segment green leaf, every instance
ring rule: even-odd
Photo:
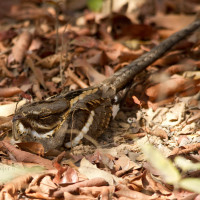
[[[40,166],[28,167],[24,167],[20,165],[12,165],[0,164],[0,184],[1,184],[9,182],[15,178],[16,178],[23,175],[36,173],[40,173],[44,171],[44,168]]]
[[[185,157],[177,156],[174,161],[175,161],[175,164],[179,167],[185,172],[185,171],[194,170],[192,171],[199,170],[200,170],[200,163],[193,163],[189,160],[184,158]]]
[[[182,179],[180,182],[180,187],[187,190],[197,193],[199,193],[200,195],[200,178],[184,178],[186,179]]]
[[[103,0],[87,0],[87,4],[90,10],[95,11],[93,12],[97,12],[101,10],[103,2]]]
[[[180,174],[178,170],[169,159],[165,158],[160,152],[151,145],[149,144],[147,144],[142,147],[143,152],[147,159],[150,164],[158,171],[165,182],[169,184],[173,184],[175,187],[178,186],[179,182],[181,178]]]

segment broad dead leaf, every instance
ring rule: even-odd
[[[94,179],[87,180],[73,184],[74,185],[68,185],[70,186],[60,188],[60,190],[59,191],[55,191],[53,194],[53,196],[59,198],[64,196],[64,192],[77,193],[81,187],[86,187],[103,186],[107,186],[108,184],[105,180],[104,178],[92,178]]]
[[[158,25],[156,26],[161,26],[168,29],[172,29],[175,32],[186,26],[191,23],[194,19],[194,16],[186,15],[177,15],[173,14],[169,15],[163,15],[159,13],[158,15],[150,18],[150,21],[155,23]]]
[[[1,144],[1,146],[2,150],[6,150],[5,149],[12,154],[12,155],[16,160],[18,162],[23,162],[27,163],[31,162],[32,163],[36,163],[47,168],[47,169],[51,169],[53,168],[52,161],[49,160],[33,154],[28,152],[22,151],[16,148],[12,145],[7,142],[2,141],[0,144]]]
[[[9,97],[13,96],[17,94],[19,94],[23,92],[20,88],[16,87],[13,87],[9,88],[0,88],[0,97]]]
[[[32,177],[31,175],[24,175],[26,176],[19,177],[16,179],[5,185],[3,189],[1,190],[0,195],[0,199],[9,199],[7,198],[13,199],[13,197],[16,197],[17,199],[17,192],[21,190],[26,187],[29,182],[31,181]]]
[[[12,53],[15,61],[18,61],[16,62],[21,63],[23,60],[25,56],[30,44],[31,44],[32,36],[30,32],[26,31],[24,32],[22,32],[14,46],[12,50]]]
[[[40,143],[34,142],[26,142],[22,143],[18,143],[17,145],[22,149],[26,151],[27,151],[31,152],[40,156],[44,156],[44,148]]]
[[[193,86],[194,84],[192,80],[183,78],[184,77],[175,77],[177,78],[172,78],[164,82],[148,88],[146,91],[146,95],[149,96],[151,100],[160,100],[165,98],[171,95],[185,90],[188,88]]]
[[[17,108],[18,108],[26,103],[26,100],[23,100],[17,103],[13,103],[4,105],[0,105],[0,116],[2,116],[6,117],[14,114],[16,109]]]
[[[72,45],[74,45],[87,48],[93,48],[97,46],[97,42],[94,38],[86,36],[80,36],[76,38],[72,41],[71,42]]]
[[[84,158],[83,158],[81,162],[81,164],[78,170],[79,170],[79,172],[83,174],[90,179],[98,177],[104,178],[109,184],[109,185],[113,185],[119,182],[120,180],[119,178],[107,172],[97,168],[96,165],[91,164],[89,161]]]
[[[85,74],[88,78],[89,79],[90,85],[94,85],[99,83],[103,81],[103,79],[104,81],[106,77],[105,76],[101,74],[92,67],[92,65],[91,65],[85,60],[78,59],[80,60],[76,60],[74,64],[75,67],[82,67],[83,70]]]

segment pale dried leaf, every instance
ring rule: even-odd
[[[83,158],[81,162],[81,164],[78,170],[79,170],[80,173],[84,174],[87,178],[92,179],[92,178],[101,177],[105,179],[109,184],[110,185],[114,185],[114,184],[119,182],[120,180],[119,178],[105,171],[101,170],[96,167],[96,165],[91,164],[89,161],[84,158]]]
[[[24,99],[17,103],[15,102],[10,104],[4,105],[0,105],[0,116],[2,116],[6,117],[14,114],[16,109],[17,108],[18,108],[26,103],[27,101]]]

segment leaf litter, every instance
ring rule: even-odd
[[[134,81],[119,113],[102,136],[95,143],[99,148],[83,143],[66,153],[62,153],[57,150],[45,154],[42,145],[35,143],[19,144],[17,149],[13,144],[10,135],[12,127],[12,117],[15,112],[16,108],[28,101],[44,99],[52,95],[59,94],[64,88],[68,90],[84,88],[100,82],[144,53],[148,51],[162,40],[193,21],[200,6],[198,1],[183,1],[179,7],[180,1],[162,1],[154,6],[147,1],[139,4],[135,12],[130,2],[125,1],[120,4],[113,0],[113,8],[109,9],[116,14],[106,11],[104,6],[99,14],[87,9],[87,5],[76,0],[74,4],[68,4],[72,1],[20,1],[12,0],[8,2],[0,2],[0,23],[2,28],[0,34],[0,135],[2,139],[0,146],[1,163],[0,170],[7,178],[7,183],[1,184],[0,199],[24,199],[28,198],[43,199],[99,199],[198,199],[199,172],[200,112],[199,94],[200,89],[199,74],[199,35],[198,31],[179,43],[169,52],[150,66],[143,72],[135,77]],[[27,166],[34,168],[35,164],[46,168],[39,174],[26,171]],[[19,169],[15,168],[12,179],[8,179],[7,171],[20,164]],[[161,153],[149,147],[142,151],[140,147],[150,143],[155,146]],[[178,154],[187,160],[177,159]],[[15,173],[20,169],[25,174]],[[180,168],[185,172],[180,174]]]

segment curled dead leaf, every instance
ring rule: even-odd
[[[114,193],[118,196],[117,197],[132,199],[143,200],[145,199],[148,200],[152,199],[152,197],[148,195],[146,195],[141,192],[134,191],[129,189],[127,186],[121,184],[120,183],[117,187],[118,190]]]
[[[32,177],[31,175],[24,175],[26,176],[19,177],[15,179],[11,182],[5,185],[3,189],[1,190],[0,195],[0,199],[13,199],[17,193],[19,191],[23,188],[25,188],[30,181],[31,181]]]
[[[28,152],[22,151],[16,148],[12,145],[7,142],[1,141],[0,144],[1,150],[6,150],[11,153],[14,158],[15,158],[17,162],[36,163],[45,167],[48,169],[52,169],[53,168],[52,161],[49,160],[33,154]]]
[[[66,186],[68,187],[63,187],[58,191],[54,192],[53,195],[54,197],[59,198],[63,196],[64,196],[64,192],[69,192],[73,193],[78,191],[80,187],[85,187],[102,186],[106,186],[109,184],[104,180],[106,179],[100,178],[94,178],[92,179],[76,183],[72,185]]]

